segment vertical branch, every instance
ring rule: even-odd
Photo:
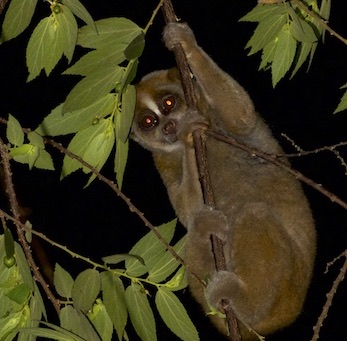
[[[19,207],[16,195],[13,184],[8,152],[7,147],[0,137],[0,155],[2,160],[4,172],[5,190],[9,200],[11,210],[14,217],[14,221],[16,228],[18,237],[24,251],[27,260],[33,273],[35,278],[41,285],[47,296],[51,301],[58,315],[59,315],[60,311],[60,304],[58,299],[56,299],[42,275],[39,269],[34,260],[28,243],[25,236],[25,232],[21,226],[20,222],[20,218]]]
[[[204,139],[202,132],[197,131],[193,133],[193,138],[197,161],[199,176],[204,196],[204,200],[207,205],[214,207],[214,201],[207,165]],[[173,50],[181,77],[182,85],[187,106],[189,110],[197,111],[197,103],[196,96],[190,73],[189,65],[182,47],[178,44]],[[233,311],[230,300],[222,300],[222,306],[226,315],[226,316],[230,334],[229,339],[233,341],[240,341],[241,337],[239,332],[237,319]],[[217,270],[226,270],[226,264],[223,249],[223,242],[216,236],[212,234],[211,241]],[[163,12],[166,23],[176,21],[176,16],[172,5],[171,0],[164,0],[163,5]]]

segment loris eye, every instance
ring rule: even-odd
[[[172,95],[168,95],[164,97],[162,101],[163,112],[161,112],[165,115],[169,114],[176,106],[176,98]]]
[[[143,129],[146,130],[150,130],[158,126],[159,122],[158,116],[154,113],[150,112],[143,114],[139,122],[139,126]]]

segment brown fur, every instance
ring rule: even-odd
[[[207,159],[216,206],[216,211],[204,206],[197,170],[194,150],[188,141],[195,125],[206,125],[211,129],[226,134],[266,152],[275,154],[283,152],[267,126],[255,111],[251,100],[245,90],[233,79],[219,68],[197,44],[190,28],[184,24],[169,24],[164,31],[164,41],[170,50],[176,42],[182,45],[194,76],[201,115],[188,112],[177,72],[173,70],[157,71],[145,77],[137,87],[137,105],[132,132],[133,138],[146,148],[152,151],[156,166],[167,188],[171,202],[179,218],[188,231],[188,240],[185,260],[197,275],[208,283],[206,290],[197,280],[189,276],[190,291],[206,312],[210,311],[207,301],[217,308],[221,299],[226,298],[231,300],[235,313],[240,321],[243,340],[252,340],[255,336],[246,329],[243,324],[252,328],[260,334],[269,334],[292,323],[301,311],[312,272],[315,253],[315,229],[309,206],[298,181],[282,169],[226,144],[211,139],[207,140]],[[209,236],[213,233],[223,239],[228,271],[216,272]],[[157,108],[158,125],[148,130],[141,129],[141,118],[153,109]],[[176,98],[176,105],[169,113],[162,110],[161,100],[169,93]],[[212,316],[212,321],[222,333],[226,333],[224,319]],[[163,129],[168,122],[175,128],[169,133]]]

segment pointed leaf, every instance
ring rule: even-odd
[[[257,4],[253,9],[240,19],[238,20],[240,21],[247,22],[245,21],[252,22],[260,22],[265,20],[275,15],[281,15],[286,13],[286,6],[282,4],[277,4],[267,5]]]
[[[117,264],[128,259],[132,259],[134,258],[138,260],[143,264],[144,264],[144,260],[140,257],[138,255],[126,254],[116,254],[114,255],[106,256],[101,259],[106,263],[104,264]]]
[[[175,294],[169,290],[165,288],[159,288],[155,300],[156,305],[161,317],[172,332],[176,334],[181,340],[188,341],[198,341],[199,337],[198,333],[196,329],[188,315],[186,310]]]
[[[123,69],[116,65],[111,65],[101,69],[87,76],[78,83],[71,91],[67,97],[63,107],[63,114],[77,110],[88,106],[102,97],[108,94],[111,90],[115,88],[116,83],[120,81],[124,73]]]
[[[102,47],[111,47],[119,43],[123,43],[127,45],[131,43],[142,31],[140,27],[128,19],[124,18],[108,18],[106,19],[102,19],[95,22],[97,29],[97,31],[92,27],[88,25],[83,27],[79,31],[78,40],[78,44],[83,47],[90,48],[94,48],[98,49]]]
[[[103,119],[98,123],[78,132],[73,138],[68,146],[68,150],[77,155],[83,158],[85,152],[88,148],[90,144],[94,139],[98,135],[103,133],[107,129],[108,125],[108,121]],[[78,161],[67,156],[65,156],[63,162],[62,172],[61,177],[63,178],[80,168],[82,168],[82,166]]]
[[[63,0],[63,2],[74,14],[75,15],[85,22],[86,24],[91,26],[95,29],[96,29],[95,24],[93,19],[87,10],[81,2],[77,0]]]
[[[99,337],[95,331],[91,323],[83,313],[69,305],[62,308],[59,316],[60,320],[60,324],[63,329],[67,332],[71,332],[79,336],[84,340],[93,341],[100,341]]]
[[[5,17],[2,28],[2,33],[1,37],[3,41],[7,41],[18,36],[21,33],[27,28],[31,20],[34,13],[37,2],[37,0],[12,0],[9,4]]]
[[[114,275],[110,272],[104,272],[101,274],[101,278],[103,297],[103,301],[105,305],[107,312],[111,319],[118,336],[118,339],[121,340],[124,333],[125,327],[127,322],[128,314],[125,299],[125,293],[124,286],[120,278]]]
[[[113,332],[113,324],[101,299],[97,299],[91,311],[89,311],[87,316],[92,323],[99,336],[100,336],[102,341],[111,341]]]
[[[120,141],[122,140],[117,139],[116,146],[115,163],[115,167],[114,169],[116,173],[116,178],[118,187],[121,189],[126,166],[127,162],[128,155],[129,143],[127,139],[125,142]]]
[[[54,274],[54,286],[58,294],[62,297],[67,298],[71,298],[72,296],[72,290],[74,282],[72,276],[57,263],[55,267]]]
[[[148,301],[146,293],[140,285],[132,283],[133,284],[126,289],[125,297],[131,321],[137,334],[138,334],[142,341],[155,341],[157,340],[155,323],[154,316]]]
[[[132,248],[129,253],[132,254],[138,255],[143,258],[145,262],[145,266],[141,264],[138,260],[126,260],[125,265],[128,273],[132,276],[137,277],[142,275],[148,271],[148,268],[152,268],[155,263],[161,258],[166,250],[165,245],[158,238],[153,231],[150,231],[135,244]],[[174,235],[175,227],[177,222],[177,218],[171,221],[158,227],[157,229],[161,236],[165,240],[169,243]]]
[[[335,114],[342,111],[347,109],[347,92],[346,90],[342,97],[339,104],[335,110],[334,113]],[[346,84],[341,88],[346,88],[347,86],[347,82]]]
[[[281,32],[278,37],[277,45],[272,66],[272,82],[274,87],[282,77],[283,78],[290,68],[293,62],[295,56],[296,50],[296,44],[297,44],[295,40],[292,36],[288,27],[286,25]]]
[[[39,169],[49,170],[53,170],[55,169],[51,155],[45,150],[39,150],[39,155],[34,164],[34,168],[35,167]]]
[[[125,143],[128,138],[134,116],[136,100],[136,91],[134,85],[128,85],[125,91],[122,95],[122,107],[121,111],[116,113],[115,123],[116,125],[116,135]]]
[[[275,15],[270,17],[266,20],[260,22],[254,32],[254,33],[249,41],[246,46],[246,48],[250,47],[251,49],[248,55],[252,55],[265,47],[275,39],[280,33],[287,21],[286,15]]]
[[[91,126],[95,120],[100,120],[113,111],[116,103],[115,96],[111,94],[108,94],[96,101],[89,106],[63,115],[62,112],[63,104],[60,104],[59,106],[52,110],[50,114],[44,118],[43,122],[37,127],[35,131],[42,136],[53,136],[64,135],[78,132],[76,131],[82,130]]]
[[[72,66],[66,70],[63,74],[73,74],[77,75],[86,76],[95,72],[103,68],[107,68],[111,65],[118,65],[122,63],[125,59],[124,52],[126,45],[123,43],[119,43],[110,47],[106,47],[91,51],[86,54],[82,57]]]
[[[153,282],[158,283],[164,280],[172,274],[178,267],[180,263],[172,254],[168,249],[158,262],[157,262],[150,268],[148,267],[149,274],[148,279]],[[173,248],[178,255],[182,257],[184,253],[184,251],[186,240],[186,236],[185,236],[179,240]]]
[[[87,312],[90,308],[91,309],[100,291],[101,286],[100,279],[100,275],[98,271],[94,269],[87,269],[79,274],[76,279],[73,286],[72,293],[73,302],[75,307],[83,312]]]
[[[6,134],[8,141],[12,144],[16,146],[20,146],[23,144],[24,140],[24,133],[20,124],[19,121],[10,114],[9,115],[6,131]]]
[[[175,274],[169,281],[165,283],[165,287],[169,289],[170,291],[174,291],[181,290],[187,287],[188,286],[188,282],[186,274],[186,268],[182,265]]]
[[[70,64],[73,54],[77,40],[78,26],[75,18],[71,11],[68,7],[63,5],[58,5],[62,7],[61,13],[56,14],[52,14],[55,16],[57,23],[56,41],[55,44],[60,45],[58,49],[59,51],[61,48],[68,61]]]

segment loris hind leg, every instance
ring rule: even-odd
[[[301,276],[297,253],[290,238],[284,231],[281,221],[275,217],[267,205],[263,203],[250,203],[243,206],[232,222],[228,222],[223,214],[219,211],[205,211],[197,217],[195,224],[188,233],[188,240],[186,260],[200,278],[207,282],[207,289],[191,276],[189,282],[195,297],[203,306],[206,312],[211,311],[206,301],[218,309],[221,299],[229,299],[238,319],[261,334],[267,334],[292,322],[301,310],[305,294],[300,289]],[[227,262],[227,271],[216,272],[209,234],[216,233],[224,242],[224,250]],[[222,318],[213,317],[214,323],[221,332],[226,333],[225,322]],[[248,334],[245,340],[253,338],[242,326],[242,335]]]

